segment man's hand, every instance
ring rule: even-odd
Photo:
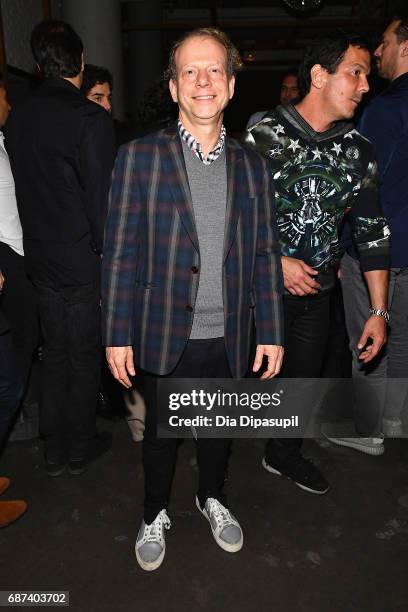
[[[268,366],[266,371],[262,375],[260,379],[265,380],[273,377],[277,375],[281,369],[284,351],[283,346],[273,345],[257,345],[255,358],[252,370],[257,373],[262,365],[264,355],[268,360]]]
[[[371,315],[367,321],[364,327],[362,335],[358,343],[358,349],[360,350],[364,349],[359,356],[359,359],[364,363],[370,362],[379,352],[385,343],[387,338],[386,329],[386,322],[384,318],[376,315]],[[372,343],[366,347],[368,340],[372,340]]]
[[[303,296],[311,294],[317,294],[320,288],[320,284],[312,278],[319,273],[302,260],[285,256],[281,256],[281,261],[284,280],[284,286],[292,295]]]
[[[128,374],[132,376],[136,376],[133,359],[133,351],[131,346],[126,346],[124,347],[106,347],[106,356],[109,367],[114,378],[120,382],[124,387],[129,388],[133,385],[128,377]]]

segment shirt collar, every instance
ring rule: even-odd
[[[220,137],[215,147],[209,153],[206,159],[204,156],[201,145],[188,131],[179,119],[178,122],[178,129],[180,137],[190,149],[205,165],[209,165],[220,157],[225,145],[226,130],[223,124],[221,130]]]

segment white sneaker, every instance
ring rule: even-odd
[[[163,509],[158,514],[153,522],[148,525],[143,520],[140,527],[135,546],[136,558],[141,568],[147,571],[152,571],[158,568],[163,561],[166,547],[164,529],[169,530],[172,525],[165,509]]]
[[[196,505],[200,512],[206,517],[210,524],[214,538],[218,545],[224,550],[228,552],[237,552],[243,547],[243,536],[241,528],[238,522],[228,509],[223,506],[216,498],[208,498],[205,503],[204,509],[201,508],[198,498],[196,496]]]

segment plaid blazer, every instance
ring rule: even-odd
[[[133,346],[135,365],[155,374],[163,375],[171,372],[179,360],[188,340],[192,324],[199,280],[200,254],[191,198],[180,138],[176,125],[129,143],[120,148],[113,173],[103,259],[102,290],[103,343],[107,346]],[[268,162],[257,153],[226,138],[227,198],[223,263],[223,292],[226,348],[232,375],[239,378],[247,372],[253,325],[255,319],[257,344],[283,344],[282,317],[282,296],[283,286],[277,228],[275,220],[274,191]]]

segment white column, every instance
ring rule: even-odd
[[[105,67],[112,73],[114,81],[113,100],[114,115],[116,119],[124,120],[123,77],[122,40],[122,32],[120,6],[120,0],[63,0],[62,18],[69,22],[82,39],[84,46],[84,54],[85,62]]]

